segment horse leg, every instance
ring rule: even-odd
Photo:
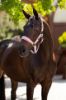
[[[0,100],[5,100],[5,86],[4,81],[4,77],[3,75],[0,79]]]
[[[47,96],[51,85],[52,81],[46,80],[45,82],[45,80],[41,83],[42,89],[41,93],[42,99],[43,100],[47,100]]]
[[[63,72],[63,79],[66,79],[66,64],[64,64],[63,67],[64,67]]]
[[[57,69],[56,62],[54,62],[53,60],[49,62],[48,71],[46,72],[46,76],[44,80],[41,82],[42,90],[42,100],[47,100],[47,96],[52,83],[52,79],[55,74]]]
[[[11,79],[11,88],[12,86],[11,95],[11,100],[16,100],[16,91],[18,84],[19,83]]]
[[[33,95],[35,84],[34,85],[32,81],[31,83],[27,83],[27,100],[33,100]]]

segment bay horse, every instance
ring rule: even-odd
[[[42,17],[43,16],[40,16],[37,12],[33,6],[33,11],[34,15],[32,16],[31,16],[28,14],[23,10],[23,13],[28,20],[24,27],[23,35],[20,40],[20,41],[15,44],[11,47],[7,48],[6,49],[3,55],[1,62],[1,69],[12,79],[16,81],[24,82],[27,83],[27,100],[33,100],[33,94],[35,86],[39,83],[41,84],[42,88],[42,93],[41,91],[42,99],[43,100],[47,100],[47,96],[51,85],[52,83],[52,79],[56,72],[57,66],[56,67],[56,63],[53,59],[53,41],[52,39],[50,30],[48,25]]]

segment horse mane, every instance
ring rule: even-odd
[[[40,17],[42,22],[43,20],[44,30],[43,29],[44,41],[43,41],[44,46],[43,47],[47,53],[48,56],[52,56],[53,54],[52,54],[53,53],[53,46],[54,46],[53,40],[51,35],[51,30],[50,30],[50,27],[49,24],[45,21],[46,20]],[[44,47],[45,46],[45,47]],[[49,53],[50,52],[50,53]]]
[[[46,20],[45,21],[45,17],[44,19],[39,13],[39,17],[41,21],[42,21],[44,26],[43,25],[44,28],[43,33],[45,42],[48,43],[50,43],[50,45],[52,48],[54,44],[53,43],[53,39],[51,33],[50,27]]]

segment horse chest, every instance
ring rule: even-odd
[[[34,56],[31,60],[29,70],[31,76],[34,81],[39,82],[45,77],[42,77],[46,75],[44,75],[46,68],[47,67],[43,64],[45,64],[43,60],[42,60],[40,56],[38,56],[34,55]]]
[[[44,79],[45,73],[45,69],[41,67],[43,67],[44,66],[40,67],[39,66],[35,68],[35,67],[32,68],[30,72],[31,77],[33,81],[38,83],[42,81]]]

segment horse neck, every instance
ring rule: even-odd
[[[53,48],[53,42],[51,34],[50,28],[48,24],[48,23],[45,22],[44,25],[44,36],[46,44],[52,51]]]
[[[50,31],[48,24],[44,21],[43,25],[44,23],[44,29],[43,33],[44,37],[44,40],[40,48],[40,51],[41,55],[45,55],[43,56],[42,56],[45,60],[45,56],[47,59],[50,59],[51,55],[52,57],[53,47],[53,43]]]

